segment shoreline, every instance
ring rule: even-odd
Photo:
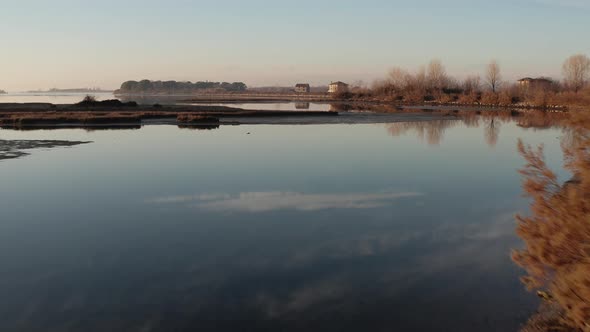
[[[310,111],[306,110],[294,111],[248,110],[234,107],[201,105],[193,106],[178,105],[153,107],[145,106],[105,106],[55,105],[43,103],[16,104],[0,104],[0,129],[29,129],[74,128],[107,129],[135,129],[145,125],[176,125],[186,127],[216,127],[224,125],[261,124],[289,124],[287,125],[377,123],[400,122],[429,121],[440,119],[451,119],[449,112],[401,111],[397,109],[385,112],[358,111],[352,112],[346,110],[340,111]]]
[[[315,111],[305,110],[291,111],[269,110],[250,110],[234,107],[211,105],[197,105],[145,106],[121,103],[114,105],[97,103],[88,105],[68,104],[56,105],[45,103],[0,103],[0,129],[49,129],[54,128],[135,129],[145,125],[174,125],[186,127],[218,127],[224,125],[271,124],[299,125],[316,124],[370,124],[400,122],[409,122],[458,119],[471,116],[511,117],[524,119],[529,123],[545,123],[547,116],[566,117],[568,112],[562,111],[546,112],[535,110],[526,110],[510,108],[487,108],[436,106],[408,106],[404,107],[378,104],[366,105],[335,104],[335,111]]]
[[[213,103],[230,104],[261,103],[294,103],[303,102],[327,104],[381,105],[385,105],[399,107],[459,107],[489,109],[509,109],[554,110],[563,111],[573,108],[579,108],[579,106],[556,105],[538,106],[520,103],[505,105],[496,104],[468,103],[451,102],[445,103],[433,101],[427,101],[420,103],[413,103],[394,101],[388,98],[368,97],[337,98],[329,94],[274,94],[270,93],[266,94],[228,94],[180,95],[154,94],[135,94],[115,93],[114,96],[121,99],[146,98],[178,98],[177,103],[196,104],[209,104]]]

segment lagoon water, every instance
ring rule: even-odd
[[[14,93],[0,94],[0,103],[41,103],[64,104],[73,104],[81,101],[87,94],[93,95],[98,100],[114,99],[116,97],[111,93],[106,92],[94,93],[75,93],[61,92],[57,93],[41,92],[16,92]]]
[[[335,106],[329,103],[295,102],[267,102],[263,103],[250,102],[246,103],[209,103],[205,104],[201,103],[192,104],[188,103],[190,105],[204,105],[223,106],[239,108],[249,110],[260,110],[283,111],[326,111],[338,111]]]
[[[88,131],[81,130],[23,131],[0,130],[0,139],[52,139],[93,142],[72,147],[30,151],[29,157],[0,161],[0,210],[0,331],[515,331],[539,305],[534,295],[526,292],[518,279],[521,272],[510,260],[510,250],[522,245],[514,233],[514,214],[527,212],[528,200],[522,197],[518,169],[524,164],[515,149],[518,137],[533,145],[544,143],[548,162],[566,180],[568,175],[561,170],[560,129],[524,130],[509,122],[482,120],[477,124],[453,120],[411,123],[289,126],[276,125],[224,126],[215,130],[191,130],[168,126],[146,126],[139,130]]]
[[[251,110],[295,111],[297,110],[328,111],[333,110],[333,106],[327,103],[291,102],[241,103],[205,103],[191,104],[182,100],[190,99],[190,96],[135,96],[119,97],[110,92],[90,93],[68,93],[30,92],[0,94],[0,103],[41,103],[64,104],[74,104],[79,102],[87,95],[92,95],[98,100],[119,99],[125,102],[134,101],[142,105],[151,105],[155,104],[168,105],[174,105],[178,104],[185,105],[205,105],[224,106],[240,108]]]

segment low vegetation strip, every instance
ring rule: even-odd
[[[153,111],[127,110],[123,108],[113,112],[101,111],[48,111],[42,112],[35,108],[27,112],[0,112],[0,128],[20,128],[30,126],[71,125],[82,126],[105,125],[141,125],[143,119],[168,119],[175,120],[179,123],[219,123],[219,118],[266,118],[324,116],[337,116],[338,112],[298,111],[256,111],[236,109],[209,110],[203,111],[191,111],[192,107],[184,108],[168,107],[158,111]]]
[[[0,118],[0,125],[4,127],[7,126],[11,126],[18,127],[32,125],[67,124],[95,124],[118,123],[139,123],[141,120],[141,114],[105,113],[107,114],[95,113],[69,113],[48,112],[44,113],[19,113],[6,115]]]
[[[219,123],[219,118],[208,116],[189,114],[181,114],[177,116],[177,120],[179,123],[186,124],[212,124]]]
[[[117,99],[106,100],[102,101],[97,101],[94,96],[88,95],[81,101],[72,106],[77,107],[136,107],[138,106],[137,102],[132,101],[124,103]]]

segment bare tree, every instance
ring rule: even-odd
[[[448,78],[446,70],[444,66],[440,60],[433,60],[428,64],[427,75],[427,81],[428,87],[437,91],[441,91],[445,87],[448,82]]]
[[[486,73],[486,82],[490,87],[492,90],[492,92],[496,93],[498,88],[499,88],[501,81],[500,65],[494,60],[488,65]]]
[[[421,66],[416,73],[411,79],[413,87],[417,90],[424,92],[426,88],[427,82],[427,78],[426,71],[424,67],[425,66]]]
[[[401,68],[397,67],[394,67],[389,73],[388,83],[393,86],[394,90],[400,91],[405,89],[409,83],[411,75],[405,70]]]
[[[590,75],[590,59],[587,55],[579,54],[570,57],[564,62],[563,67],[563,72],[565,79],[566,84],[577,93],[581,89],[585,86],[589,79]]]
[[[469,76],[465,78],[462,85],[462,89],[464,90],[465,94],[469,94],[473,92],[477,92],[480,88],[481,84],[481,81],[480,76],[476,75],[472,75],[474,76]]]

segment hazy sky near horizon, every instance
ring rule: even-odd
[[[486,63],[495,58],[501,64],[506,80],[522,76],[560,76],[562,62],[573,53],[590,53],[587,34],[590,29],[590,0],[407,0],[323,1],[301,0],[198,1],[178,0],[93,0],[22,0],[16,1],[0,0],[0,89],[18,91],[42,88],[94,87],[117,88],[123,81],[132,79],[175,80],[245,81],[250,86],[289,85],[299,82],[326,84],[333,80],[370,82],[385,76],[390,68],[397,66],[415,69],[435,58],[442,60],[449,73],[461,78],[470,74],[482,74]]]

